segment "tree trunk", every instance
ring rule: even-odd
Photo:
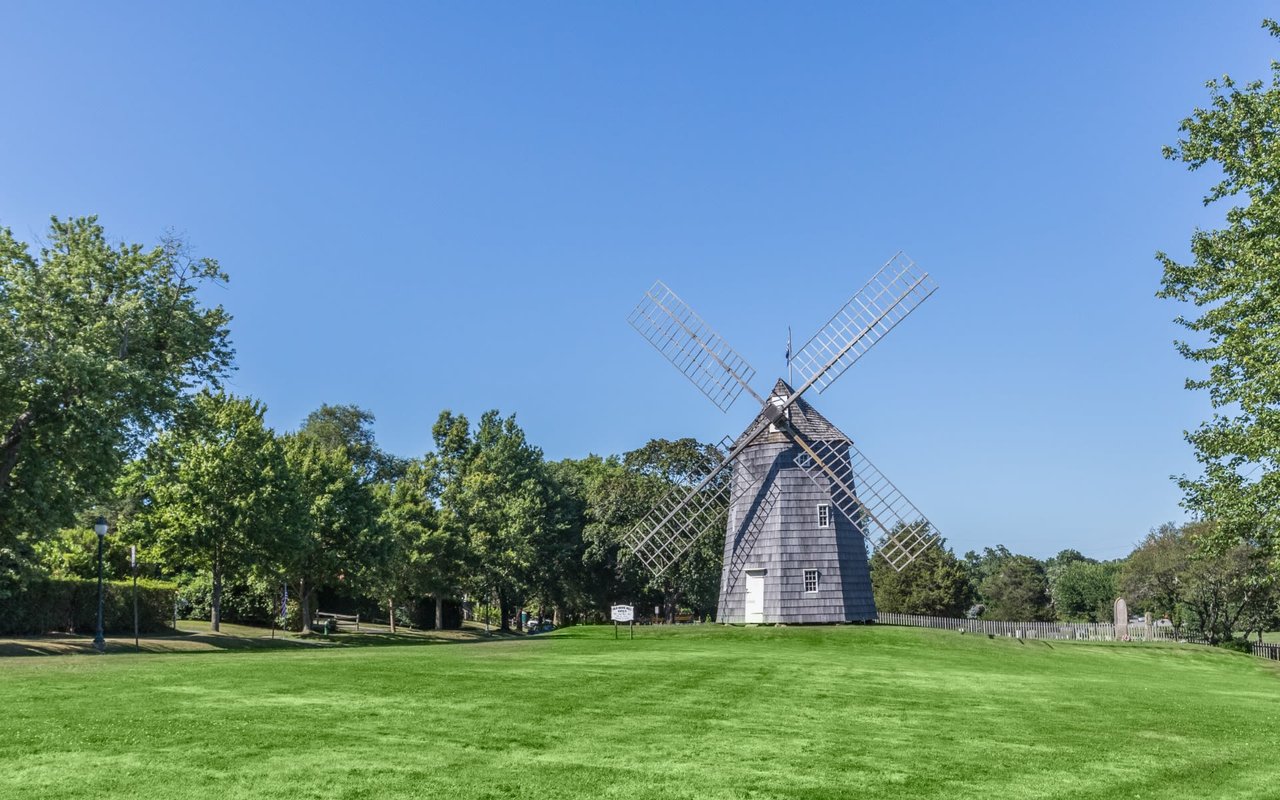
[[[212,632],[220,632],[222,589],[222,569],[219,561],[215,559],[212,574],[211,625]]]
[[[442,595],[436,594],[434,599],[435,601],[435,621],[434,626],[437,631],[443,630],[444,626],[443,601]]]
[[[508,599],[504,593],[499,593],[498,597],[500,614],[500,630],[503,632],[510,632],[510,624],[509,615],[510,611]]]
[[[395,610],[393,598],[388,598],[389,624],[391,633],[395,635],[396,631]]]
[[[299,604],[301,616],[301,632],[307,634],[312,633],[312,619],[310,603],[310,593],[304,578],[299,580]]]
[[[561,607],[557,605],[553,609],[553,615],[552,622],[555,627],[559,628],[563,626],[563,615]]]
[[[7,490],[10,485],[11,474],[17,463],[18,456],[26,433],[35,415],[30,409],[26,409],[19,416],[0,443],[0,491]]]

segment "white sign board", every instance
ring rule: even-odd
[[[634,607],[626,605],[615,605],[611,607],[611,620],[617,622],[632,622],[634,619]]]

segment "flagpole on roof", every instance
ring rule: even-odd
[[[786,358],[788,373],[788,384],[793,386],[792,363],[792,334],[791,327],[788,325],[788,333],[786,353]]]

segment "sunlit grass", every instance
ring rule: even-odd
[[[440,646],[304,647],[195,654],[128,654],[0,659],[0,796],[77,798],[550,797],[587,798],[1018,798],[1274,796],[1280,777],[1280,664],[1199,646],[1036,642],[887,627],[744,628],[639,627],[636,640],[614,639],[613,628],[578,628],[526,639]]]

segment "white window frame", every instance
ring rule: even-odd
[[[803,572],[803,581],[805,593],[817,593],[819,590],[819,570],[815,569],[805,569]],[[813,589],[809,588],[811,582]]]
[[[830,504],[822,503],[817,506],[818,528],[827,528],[831,527],[831,511]]]

